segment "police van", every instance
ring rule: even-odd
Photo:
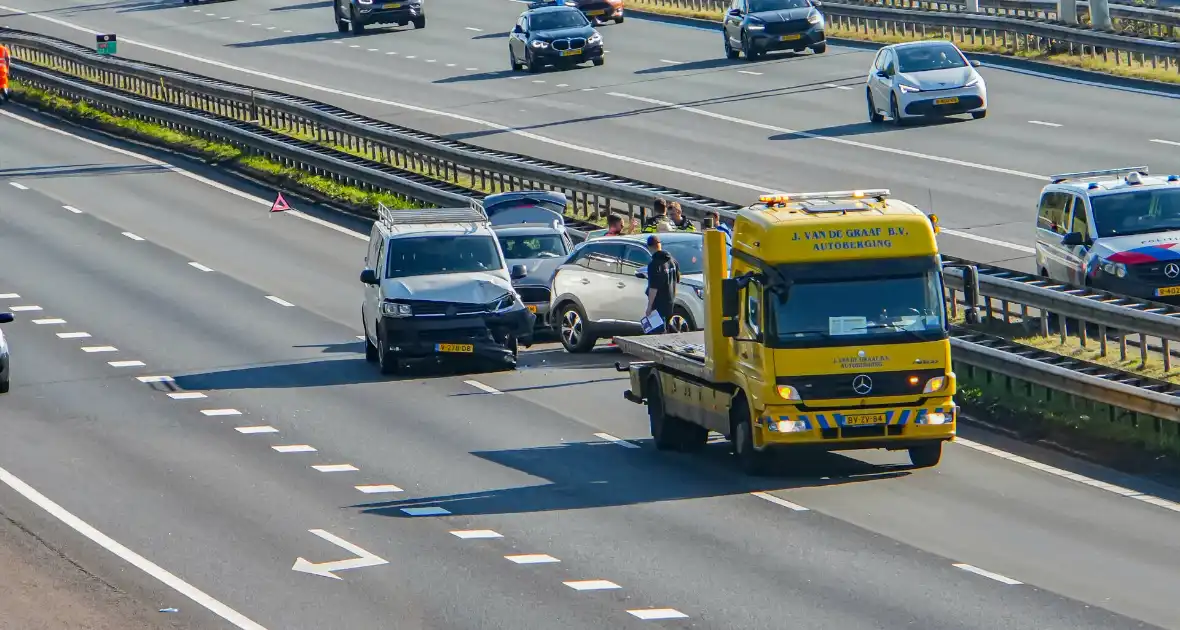
[[[1036,226],[1036,261],[1039,274],[1044,277],[1078,286],[1089,286],[1121,294],[1167,302],[1180,302],[1180,175],[1150,176],[1146,166],[1054,175],[1041,193]]]
[[[535,318],[513,288],[513,282],[528,275],[525,265],[514,265],[508,270],[502,250],[481,204],[474,200],[468,208],[412,210],[393,210],[381,205],[372,230],[364,268],[360,276],[365,292],[362,308],[367,360],[379,365],[382,374],[395,374],[404,366],[412,363],[475,360],[501,368],[515,368],[519,346],[531,344]]]

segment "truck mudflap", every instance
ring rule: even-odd
[[[648,393],[645,388],[655,364],[650,361],[638,361],[624,365],[620,362],[615,362],[615,369],[620,372],[629,372],[630,389],[624,391],[623,396],[627,401],[646,406]]]

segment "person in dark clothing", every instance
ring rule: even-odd
[[[647,268],[647,305],[644,317],[650,316],[653,311],[658,313],[663,321],[663,325],[650,331],[649,334],[662,334],[668,332],[667,322],[672,315],[676,288],[680,279],[680,272],[677,264],[671,255],[662,250],[662,245],[658,236],[652,235],[647,238],[647,246],[652,255],[652,259]]]
[[[653,233],[657,231],[659,223],[663,221],[667,221],[668,205],[667,201],[662,198],[657,198],[653,206],[653,215],[645,219],[643,225],[643,232],[648,232]]]

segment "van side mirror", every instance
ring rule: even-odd
[[[977,60],[971,60],[970,63],[971,66],[976,68],[981,67],[981,62]]]
[[[516,280],[524,278],[528,275],[528,271],[526,266],[522,264],[518,264],[512,266],[510,270],[510,276],[512,280]]]
[[[1074,232],[1067,234],[1063,237],[1061,242],[1063,246],[1070,247],[1084,245],[1086,241],[1086,237],[1080,232]]]
[[[360,275],[360,281],[367,285],[378,285],[380,282],[375,271],[370,268],[365,268]]]
[[[517,25],[515,25],[512,32],[515,34],[523,34],[524,32],[522,28],[518,23]]]
[[[9,323],[14,321],[14,314],[10,312],[4,312],[0,314],[0,323]]]
[[[721,323],[721,329],[723,337],[728,338],[737,338],[739,331],[739,323],[737,319],[724,319]]]

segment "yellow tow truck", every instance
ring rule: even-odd
[[[906,451],[916,467],[937,466],[944,442],[955,438],[957,411],[941,261],[936,241],[937,217],[890,196],[888,189],[767,196],[737,213],[729,252],[723,232],[706,230],[704,252],[706,319],[703,332],[617,337],[613,340],[623,352],[639,360],[615,367],[630,374],[630,388],[624,398],[647,406],[652,437],[658,449],[689,451],[705,446],[710,430],[728,437],[745,472],[764,475],[774,452],[789,448],[829,451],[883,448]]]

